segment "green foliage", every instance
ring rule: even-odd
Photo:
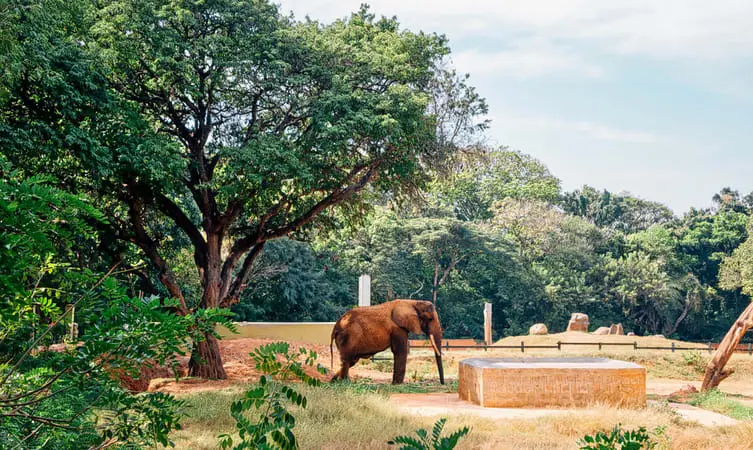
[[[622,430],[618,423],[610,433],[600,431],[593,435],[586,435],[577,442],[581,450],[631,450],[650,449],[655,448],[657,444],[651,438],[645,427],[640,427],[636,430]]]
[[[295,426],[295,418],[286,406],[288,402],[302,408],[307,407],[307,398],[285,381],[295,378],[310,386],[318,386],[320,383],[318,379],[306,373],[305,368],[314,366],[317,357],[316,353],[303,348],[291,353],[289,344],[285,342],[278,342],[258,347],[250,354],[258,370],[264,374],[256,387],[247,391],[242,399],[234,402],[231,407],[231,415],[236,421],[236,425],[241,441],[233,447],[233,438],[227,434],[219,435],[219,448],[237,450],[254,448],[287,450],[299,448],[293,430]],[[326,373],[326,369],[318,364],[317,369],[322,374]]]
[[[98,2],[89,0],[47,0],[2,11],[2,22],[12,23],[14,40],[0,86],[0,145],[11,161],[27,173],[53,174],[71,192],[89,194],[110,220],[99,224],[108,242],[97,248],[122,261],[136,252],[151,265],[140,278],[146,292],[177,299],[176,312],[198,318],[197,328],[206,329],[196,310],[227,307],[238,302],[266,241],[290,235],[304,236],[319,229],[331,229],[357,221],[370,206],[364,192],[402,196],[425,184],[434,169],[440,170],[459,145],[470,142],[487,124],[477,117],[487,111],[482,97],[446,64],[449,49],[445,36],[404,30],[395,18],[378,18],[364,6],[349,17],[327,24],[283,16],[276,5],[264,0],[165,1],[150,0]],[[309,296],[306,288],[297,287],[282,297]],[[200,374],[223,376],[220,363]],[[190,371],[201,372],[192,362]]]
[[[282,238],[265,245],[265,250],[256,265],[248,287],[241,296],[240,302],[232,307],[238,321],[290,321],[292,317],[297,321],[335,321],[351,304],[355,295],[352,281],[359,275],[348,270],[332,255],[330,250],[316,251],[310,244]]]
[[[692,368],[695,373],[700,374],[704,374],[708,362],[707,358],[703,356],[702,352],[693,350],[694,351],[687,351],[682,353],[682,357],[686,364]]]
[[[555,201],[560,193],[560,183],[541,162],[521,152],[501,148],[486,151],[463,158],[457,162],[455,171],[445,177],[439,177],[432,182],[429,191],[430,197],[439,204],[450,208],[460,220],[469,221],[488,219],[492,217],[491,207],[494,202],[509,199],[549,202]]]
[[[599,191],[589,186],[584,185],[582,189],[563,194],[561,202],[564,211],[570,214],[588,219],[597,226],[627,233],[634,233],[648,228],[653,225],[671,222],[674,218],[673,213],[665,206],[659,203],[644,200],[627,195],[615,195],[606,190]]]
[[[728,256],[723,259],[720,269],[719,275],[720,287],[730,290],[741,289],[743,293],[750,296],[753,295],[753,264],[750,263],[753,259],[753,218],[748,218],[747,231],[748,237]]]
[[[168,432],[179,427],[179,402],[169,395],[157,394],[130,395],[113,378],[113,373],[139,377],[138,367],[156,364],[176,367],[194,320],[168,313],[169,303],[151,297],[131,298],[117,279],[117,263],[106,275],[73,265],[80,243],[96,238],[92,225],[102,221],[102,215],[82,196],[74,196],[53,187],[51,179],[40,177],[25,178],[3,161],[3,180],[0,184],[0,264],[2,291],[0,302],[0,444],[3,448],[37,448],[72,449],[108,443],[130,448],[169,443]],[[72,318],[66,307],[74,307],[78,333],[75,343],[58,351],[47,350],[48,345],[60,340]]]
[[[470,427],[464,427],[446,437],[441,436],[442,430],[446,422],[446,418],[440,418],[434,425],[430,435],[428,431],[424,429],[420,429],[416,430],[417,439],[410,436],[398,436],[388,442],[389,445],[400,445],[400,450],[450,450],[455,448],[459,440],[470,432]]]

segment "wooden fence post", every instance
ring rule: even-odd
[[[484,337],[485,345],[492,345],[492,304],[488,302],[484,304]]]

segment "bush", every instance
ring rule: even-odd
[[[577,442],[581,450],[630,450],[651,449],[655,448],[657,444],[652,441],[645,427],[641,427],[636,430],[623,431],[618,423],[609,434],[602,431],[597,432],[595,435],[586,435]]]
[[[409,436],[399,436],[388,442],[389,445],[401,445],[400,450],[449,450],[454,449],[460,439],[470,432],[469,427],[464,427],[447,437],[441,437],[442,430],[446,422],[446,418],[441,418],[435,423],[430,437],[426,429],[420,429],[415,432],[420,440],[414,438]]]
[[[219,435],[219,448],[238,450],[256,448],[290,450],[299,448],[293,429],[295,425],[295,418],[286,407],[287,400],[304,409],[307,405],[307,399],[300,392],[283,382],[295,377],[310,386],[318,386],[320,381],[304,372],[304,366],[313,367],[318,354],[301,347],[297,353],[291,353],[287,342],[278,342],[259,347],[250,354],[255,363],[257,369],[264,373],[259,382],[258,386],[247,391],[242,399],[231,404],[231,415],[236,421],[241,442],[234,446],[232,437],[228,434]],[[316,365],[320,373],[326,373],[326,369],[320,365]],[[298,360],[303,357],[303,362]]]

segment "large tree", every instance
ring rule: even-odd
[[[116,156],[127,160],[112,177],[119,183],[116,197],[128,210],[120,217],[118,235],[139,247],[159,273],[159,279],[180,304],[178,312],[185,315],[197,310],[229,306],[237,301],[255,261],[268,240],[285,236],[317,224],[332,224],[331,206],[358,203],[358,194],[371,184],[377,190],[389,190],[420,181],[427,165],[440,159],[453,148],[450,142],[438,139],[436,114],[430,114],[430,90],[442,85],[435,82],[448,49],[444,37],[403,31],[394,19],[377,19],[364,8],[347,19],[324,25],[311,21],[300,23],[281,16],[276,8],[265,1],[236,1],[226,0],[162,2],[160,1],[110,2],[100,11],[94,31],[95,42],[107,59],[109,85],[156,130],[157,145],[139,145]],[[201,297],[194,303],[186,299],[163,252],[170,240],[154,236],[160,220],[172,222],[189,238],[201,285]],[[190,364],[190,375],[214,378],[225,378],[216,337],[208,331],[203,341],[196,343]],[[156,159],[161,160],[141,170],[142,161]]]

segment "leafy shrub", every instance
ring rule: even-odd
[[[75,254],[83,244],[96,239],[91,223],[102,222],[102,216],[85,198],[68,194],[54,187],[54,180],[38,176],[25,178],[0,157],[0,448],[68,449],[112,447],[141,448],[157,444],[170,445],[169,432],[180,427],[178,411],[182,403],[165,394],[130,395],[111,377],[113,370],[138,376],[138,368],[149,361],[175,366],[176,357],[187,344],[189,331],[194,325],[193,318],[176,316],[167,311],[171,302],[153,298],[131,298],[116,278],[117,263],[105,275],[76,263]],[[59,351],[48,351],[48,345],[58,341],[65,331],[64,322],[71,320],[65,306],[74,306],[80,332],[77,343]]]
[[[434,425],[430,437],[426,429],[420,429],[416,431],[417,439],[410,436],[398,436],[387,443],[390,445],[401,445],[399,450],[449,450],[454,449],[460,439],[470,432],[470,427],[464,427],[457,431],[446,437],[442,437],[441,433],[447,419],[442,417]]]
[[[617,424],[609,434],[602,431],[597,432],[595,435],[586,435],[577,442],[581,450],[630,450],[651,449],[655,448],[657,444],[652,441],[645,427],[641,427],[636,430],[632,430],[626,431],[622,430],[620,424]]]
[[[706,358],[698,351],[694,350],[692,351],[687,351],[682,354],[684,360],[687,365],[693,368],[694,372],[701,374],[705,372],[706,367],[707,363]]]
[[[247,391],[242,399],[231,404],[231,415],[235,419],[241,442],[234,446],[232,437],[228,434],[219,435],[219,448],[237,450],[257,448],[289,450],[299,448],[293,430],[295,426],[295,418],[287,408],[287,400],[304,409],[307,405],[306,397],[285,382],[295,377],[310,386],[318,386],[321,381],[305,373],[304,366],[313,367],[317,357],[315,352],[300,348],[298,352],[291,354],[289,344],[285,342],[276,342],[259,347],[250,354],[255,363],[257,369],[264,373],[256,387]],[[326,373],[326,369],[318,364],[317,369],[322,374]]]

